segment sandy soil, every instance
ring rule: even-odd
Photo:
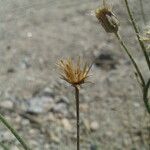
[[[140,89],[137,83],[132,69],[132,65],[119,45],[114,35],[105,33],[103,29],[98,23],[95,17],[91,15],[91,12],[100,5],[99,0],[78,0],[74,1],[66,0],[59,1],[49,0],[16,0],[6,1],[0,0],[0,93],[1,99],[0,110],[26,140],[33,150],[75,150],[76,145],[75,110],[74,89],[59,79],[58,71],[55,64],[61,58],[71,57],[76,59],[79,55],[90,64],[95,58],[97,63],[93,65],[91,72],[92,75],[90,79],[91,83],[86,84],[81,90],[81,115],[81,150],[127,150],[131,149],[144,150],[148,150],[149,146],[148,127],[147,123],[148,117],[146,116],[144,106],[141,97]],[[138,44],[135,37],[126,13],[125,4],[121,1],[114,0],[111,4],[120,21],[120,31],[123,38],[127,43],[141,68],[145,78],[149,78],[148,70]],[[17,150],[22,148],[12,135],[10,135],[7,129],[1,123],[0,128],[0,141],[6,144],[12,150]],[[138,0],[133,0],[130,3],[139,26],[143,29],[144,25],[142,19]],[[143,0],[147,22],[150,18],[150,0]]]

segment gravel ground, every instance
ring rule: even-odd
[[[0,98],[0,111],[25,139],[33,150],[76,150],[76,125],[74,92],[73,88],[60,79],[55,64],[61,58],[81,56],[85,61],[91,62],[96,58],[96,62],[92,67],[90,80],[92,83],[85,84],[80,91],[81,141],[81,150],[88,150],[149,150],[150,139],[148,133],[149,126],[148,121],[149,119],[145,111],[139,86],[134,76],[132,65],[129,60],[121,49],[114,35],[105,33],[103,29],[98,23],[95,17],[91,15],[91,11],[98,7],[100,4],[98,0],[78,0],[74,1],[66,0],[59,1],[49,0],[10,0],[0,0]],[[141,68],[145,78],[149,78],[148,69],[140,50],[126,13],[125,4],[121,1],[114,0],[111,4],[120,21],[120,32],[124,39],[127,43]],[[0,128],[0,142],[6,144],[10,150],[18,150],[22,148],[10,133],[1,123]],[[139,0],[130,0],[131,7],[140,27],[144,27],[139,6]],[[147,21],[150,19],[149,14],[150,0],[144,0],[144,9]]]

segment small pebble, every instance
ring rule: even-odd
[[[48,87],[46,87],[42,93],[42,96],[50,97],[54,98],[55,96],[55,95],[52,89]]]
[[[90,107],[86,104],[80,104],[80,112],[88,112],[89,108]]]
[[[28,104],[27,111],[28,112],[35,113],[36,114],[40,114],[46,112],[47,112],[53,107],[54,103],[53,104],[53,99],[50,97],[42,96],[44,97],[35,97],[31,99],[30,100]]]
[[[68,106],[69,102],[69,99],[67,97],[63,96],[62,97],[61,96],[57,102],[58,103],[66,103]]]
[[[13,102],[8,100],[4,101],[3,100],[0,104],[0,107],[7,109],[13,109]]]
[[[62,123],[64,127],[67,131],[71,131],[72,129],[72,127],[68,119],[64,118],[63,120],[62,118]]]
[[[50,134],[50,138],[52,142],[59,143],[60,141],[59,137],[57,136],[52,132]]]
[[[99,129],[99,124],[95,121],[93,121],[90,125],[90,127],[91,131],[95,131]]]
[[[67,105],[64,103],[59,103],[55,104],[56,105],[52,108],[52,112],[57,113],[59,113],[63,115],[67,115],[68,114]]]
[[[12,150],[18,150],[20,149],[16,146],[12,146],[11,149]]]

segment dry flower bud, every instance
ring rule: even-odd
[[[103,8],[97,8],[95,12],[95,14],[97,18],[105,30],[106,32],[111,33],[116,33],[118,31],[119,23],[118,19],[117,18],[112,11],[111,8],[108,7],[104,5]]]

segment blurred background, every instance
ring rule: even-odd
[[[32,150],[76,150],[76,123],[74,91],[72,87],[60,79],[56,65],[57,61],[62,58],[71,57],[75,59],[79,56],[83,57],[83,61],[90,63],[95,59],[91,72],[90,83],[85,84],[80,91],[81,142],[81,150],[149,150],[149,146],[150,142],[149,133],[150,124],[148,124],[149,119],[143,104],[140,88],[136,80],[132,66],[127,56],[121,48],[113,34],[107,34],[98,22],[94,15],[92,15],[94,10],[103,3],[98,0],[78,0],[74,1],[68,0],[10,0],[0,0],[0,111],[27,142]],[[112,5],[114,13],[117,15],[120,23],[120,32],[142,70],[145,78],[149,77],[148,70],[127,15],[124,1],[114,0],[107,0],[108,4]],[[5,127],[0,123],[0,142],[4,144],[11,150],[22,150],[21,146]],[[141,13],[140,4],[140,0],[129,0],[130,6],[132,10],[141,31],[145,28]],[[143,0],[144,9],[147,25],[149,24],[150,16],[150,0]],[[4,150],[1,146],[0,150]]]

